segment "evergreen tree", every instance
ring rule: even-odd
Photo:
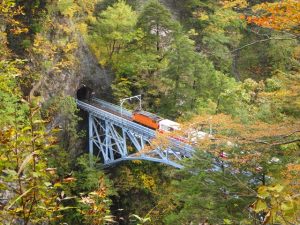
[[[158,56],[160,60],[164,55],[172,39],[173,34],[176,29],[178,25],[173,19],[169,11],[157,0],[150,0],[144,7],[138,18],[137,27],[143,31],[144,35],[142,39],[143,43],[143,49],[146,51],[155,52]]]
[[[100,54],[104,55],[100,58],[105,62],[111,62],[113,56],[118,53],[125,48],[128,43],[132,41],[135,35],[134,29],[137,19],[137,15],[124,1],[120,1],[110,6],[98,16],[97,21],[93,28],[94,32],[92,36],[92,41],[98,42],[100,46]]]
[[[162,76],[161,79],[164,85],[164,95],[161,107],[165,114],[169,116],[176,117],[184,112],[188,110],[192,110],[194,105],[194,101],[197,90],[194,89],[195,76],[195,72],[196,54],[198,54],[194,52],[194,47],[193,42],[188,37],[184,35],[178,34],[174,39],[167,56],[168,62],[168,66]]]

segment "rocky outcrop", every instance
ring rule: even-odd
[[[78,89],[80,85],[84,84],[92,88],[95,93],[95,95],[104,99],[111,99],[111,90],[110,86],[112,82],[113,78],[113,73],[109,70],[101,67],[81,36],[79,39],[79,46],[78,50],[76,54],[79,60],[79,64],[78,73],[80,74],[80,78],[76,90]]]
[[[77,31],[76,26],[70,19],[64,18],[56,18],[43,33],[38,34],[35,40],[35,47],[32,52],[31,56],[33,68],[40,68],[37,72],[40,76],[39,80],[33,87],[34,94],[42,96],[44,102],[58,95],[75,97],[77,89],[84,84],[90,86],[95,92],[97,96],[102,97],[106,99],[110,97],[110,85],[112,81],[112,74],[109,70],[102,68],[90,50],[80,33]]]

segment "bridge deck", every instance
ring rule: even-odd
[[[194,151],[191,145],[171,137],[168,138],[168,143],[163,146],[156,146],[153,150],[145,152],[143,150],[145,145],[149,145],[152,146],[151,142],[156,137],[157,133],[156,131],[132,121],[132,112],[116,105],[94,98],[89,101],[84,101],[76,100],[78,106],[89,113],[89,130],[90,150],[90,154],[93,154],[93,145],[96,145],[104,157],[104,164],[108,165],[114,163],[124,160],[142,159],[147,160],[164,163],[179,168],[183,167],[175,161],[180,160],[187,157],[191,157]],[[129,142],[134,146],[137,151],[136,153],[129,153],[127,149]],[[101,129],[104,131],[105,139],[100,138]],[[99,119],[104,122],[99,123]],[[118,154],[121,158],[116,157]]]
[[[115,115],[116,116],[120,117],[129,121],[133,121],[131,116],[127,115],[129,114],[125,112],[122,112],[122,116],[120,110],[120,109],[115,107],[111,107],[111,106],[104,104],[100,101],[96,101],[98,100],[94,98],[90,101],[83,101],[86,103],[93,106],[110,113]]]
[[[151,129],[136,123],[132,121],[132,120],[128,115],[129,111],[128,110],[126,115],[122,113],[123,116],[121,116],[118,106],[114,105],[110,107],[101,103],[101,100],[95,101],[95,99],[91,100],[93,101],[83,101],[77,100],[77,105],[84,110],[94,115],[103,119],[104,120],[112,121],[117,125],[121,127],[127,128],[133,131],[137,134],[144,135],[148,138],[153,138],[157,135],[155,131]],[[98,101],[99,105],[96,103]]]

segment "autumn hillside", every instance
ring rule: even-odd
[[[0,0],[0,225],[165,225],[271,224],[300,225],[300,0],[30,0]],[[168,149],[170,137],[193,147],[193,155],[177,162],[184,167],[179,169],[160,163],[143,160],[126,161],[105,167],[102,154],[88,155],[91,139],[87,112],[77,107],[76,98],[83,96],[85,103],[90,102],[92,96],[119,105],[122,99],[124,108],[137,111],[138,102],[123,100],[128,97],[137,95],[142,97],[142,109],[181,124],[179,128],[163,132],[159,126],[153,128],[129,118],[130,121],[153,130],[157,135],[142,151],[153,151],[153,146]],[[133,153],[133,146],[125,145],[129,153]],[[122,130],[115,130],[115,136],[122,136]]]

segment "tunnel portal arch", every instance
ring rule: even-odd
[[[92,88],[89,87],[83,84],[84,85],[81,85],[79,89],[78,89],[76,93],[76,97],[77,99],[82,101],[85,100],[89,100],[93,97],[94,93],[92,89]]]

